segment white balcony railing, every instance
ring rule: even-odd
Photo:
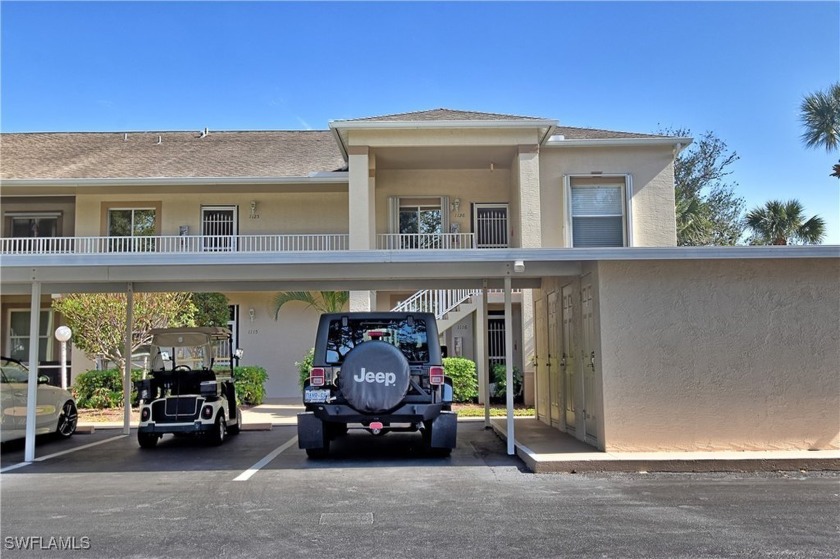
[[[377,248],[385,250],[416,250],[439,249],[447,250],[452,249],[470,249],[475,248],[475,237],[473,233],[451,233],[429,234],[382,234],[378,235]]]
[[[0,254],[105,254],[138,253],[179,254],[217,252],[265,253],[311,251],[343,251],[349,249],[349,236],[345,234],[294,234],[290,235],[252,235],[218,236],[208,235],[184,236],[91,237],[0,238]],[[475,236],[471,233],[449,233],[445,234],[382,234],[377,236],[377,248],[384,250],[424,250],[435,249],[446,250],[475,248]]]
[[[345,234],[308,234],[304,235],[248,235],[226,236],[160,236],[138,237],[66,237],[44,238],[0,238],[0,254],[70,254],[171,253],[179,254],[217,252],[238,252],[259,253],[311,251],[340,251],[349,249],[349,237]]]

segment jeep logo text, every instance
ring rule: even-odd
[[[362,367],[359,373],[353,376],[354,381],[359,382],[376,383],[383,384],[386,386],[394,386],[396,379],[396,374],[392,372],[378,372],[366,371],[364,367]]]

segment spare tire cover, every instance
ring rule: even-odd
[[[393,345],[382,341],[373,340],[358,345],[347,354],[341,367],[339,385],[343,396],[353,408],[362,413],[377,413],[386,411],[396,407],[403,399],[410,383],[410,368],[407,360],[401,351]]]

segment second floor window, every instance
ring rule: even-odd
[[[399,232],[402,234],[439,234],[443,232],[442,225],[442,213],[440,203],[433,204],[427,203],[423,204],[405,203],[401,199],[399,214]]]
[[[58,237],[58,227],[59,217],[50,215],[40,215],[32,214],[30,215],[15,215],[10,217],[11,225],[11,237],[20,238],[33,238]]]
[[[113,246],[112,250],[139,251],[153,250],[153,239],[144,239],[156,235],[156,210],[152,208],[113,208],[108,210],[108,237],[125,237],[129,238],[121,241],[114,240],[113,243],[120,246]]]
[[[624,184],[616,184],[578,183],[572,178],[570,194],[572,246],[576,248],[603,247],[626,247],[625,190]]]
[[[449,198],[445,196],[427,196],[405,197],[394,196],[389,198],[389,236],[384,245],[379,248],[396,249],[447,248],[451,241],[446,235],[449,231]]]

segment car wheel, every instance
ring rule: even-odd
[[[215,446],[221,445],[224,441],[227,433],[227,427],[223,411],[220,411],[217,416],[215,423],[210,433],[210,443]]]
[[[148,449],[154,448],[159,440],[159,436],[157,434],[151,433],[138,432],[138,442],[141,448]]]
[[[74,402],[68,400],[64,405],[58,419],[56,434],[62,438],[68,438],[73,435],[76,430],[78,418],[77,408]]]
[[[236,417],[236,424],[227,425],[227,435],[234,436],[239,434],[241,429],[241,415],[240,410],[238,408],[234,408],[234,413],[231,415]]]

